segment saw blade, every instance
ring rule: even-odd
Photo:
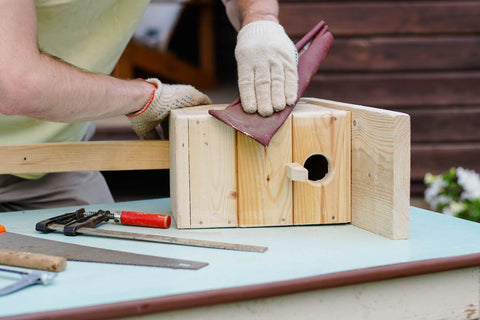
[[[0,233],[0,248],[17,251],[46,254],[56,256],[64,257],[68,260],[73,261],[77,261],[103,263],[144,266],[170,268],[175,269],[187,269],[196,270],[208,265],[208,263],[196,261],[175,259],[171,258],[139,254],[80,245],[28,236],[9,232]]]

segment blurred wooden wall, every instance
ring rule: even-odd
[[[335,38],[335,43],[305,95],[405,112],[411,115],[412,133],[412,194],[421,194],[423,190],[422,178],[426,172],[439,173],[453,166],[463,166],[480,172],[480,1],[315,1],[281,0],[280,19],[288,34],[295,40],[299,38],[319,21],[324,19]]]

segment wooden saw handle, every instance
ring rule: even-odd
[[[12,266],[21,267],[32,269],[37,269],[58,272],[65,270],[67,261],[64,257],[60,257],[26,252],[22,252],[0,249],[0,264]]]
[[[12,266],[51,271],[58,272],[65,270],[67,262],[66,258],[62,257],[34,253],[13,251],[4,249],[0,249],[0,264]],[[4,226],[0,225],[0,233],[4,232],[6,231]]]

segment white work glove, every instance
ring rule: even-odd
[[[250,113],[258,112],[261,116],[269,116],[275,111],[281,111],[288,105],[294,104],[297,98],[298,82],[298,75],[297,68],[298,54],[294,44],[289,38],[280,24],[272,21],[258,21],[247,24],[238,32],[235,56],[237,61],[238,75],[238,83],[241,101],[244,111]]]
[[[152,78],[145,80],[156,87],[151,99],[141,110],[126,115],[130,120],[133,129],[141,139],[148,140],[158,139],[160,138],[155,128],[159,124],[167,117],[172,109],[196,106],[206,104],[211,104],[211,100],[206,95],[189,85],[173,85],[163,84],[157,79]]]

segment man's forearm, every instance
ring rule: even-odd
[[[238,0],[238,6],[239,10],[241,25],[242,27],[249,23],[260,20],[268,20],[278,22],[278,15],[279,9],[277,0]]]
[[[89,73],[44,54],[39,54],[38,58],[30,60],[31,69],[22,71],[11,77],[7,97],[10,97],[9,108],[4,110],[6,114],[14,115],[15,114],[24,115],[43,120],[66,122],[73,122],[100,119],[129,113],[141,109],[148,101],[154,89],[152,85],[142,81],[134,80],[123,80],[101,74]]]
[[[106,75],[89,73],[40,52],[37,43],[37,24],[34,0],[0,0],[0,7],[0,69],[0,113],[8,115],[23,115],[45,120],[65,122],[72,122],[97,119],[129,113],[141,109],[149,99],[154,89],[153,85],[140,81],[133,80],[127,81],[114,78]]]
[[[225,5],[228,16],[232,24],[237,30],[249,23],[260,20],[269,20],[278,22],[278,1],[276,0],[222,0]]]

